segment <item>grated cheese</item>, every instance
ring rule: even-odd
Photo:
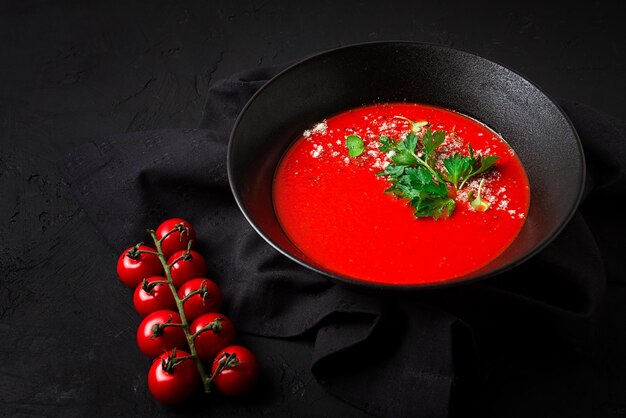
[[[365,141],[365,150],[364,156],[370,171],[377,171],[385,169],[391,162],[396,152],[392,151],[384,153],[379,150],[380,146],[379,137],[384,135],[396,139],[405,137],[411,130],[406,128],[406,124],[395,119],[382,116],[376,116],[371,114],[363,117],[367,124],[364,130],[359,132],[350,127],[335,130],[329,129],[327,120],[323,120],[303,132],[302,136],[313,143],[310,153],[312,158],[340,159],[346,165],[350,165],[351,159],[346,154],[345,143],[339,139],[333,142],[327,142],[323,145],[317,142],[324,135],[342,131],[342,135],[358,135]],[[506,187],[501,186],[495,191],[492,184],[501,178],[501,172],[495,171],[469,180],[458,193],[456,198],[457,202],[466,204],[469,210],[474,210],[469,203],[468,194],[471,190],[477,194],[481,179],[485,180],[481,192],[481,197],[490,203],[492,209],[509,215],[513,217],[523,218],[527,215],[516,208],[511,208],[511,202],[506,193]],[[454,128],[445,135],[443,143],[438,147],[434,167],[441,172],[445,171],[444,160],[457,153],[467,155],[467,143],[460,135],[464,130]],[[488,147],[483,149],[473,149],[476,156],[487,156],[500,149]],[[432,125],[432,129],[445,129],[443,125]],[[422,126],[419,134],[423,134],[427,128]],[[417,152],[418,157],[424,157],[423,152]],[[480,131],[477,136],[485,136]],[[319,139],[314,143],[314,137]],[[515,155],[511,149],[510,154]]]

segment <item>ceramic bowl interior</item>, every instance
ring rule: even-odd
[[[463,283],[488,277],[522,263],[548,244],[562,229],[574,213],[581,197],[585,174],[582,148],[574,128],[559,106],[536,86],[519,74],[499,64],[473,54],[442,46],[410,42],[382,42],[353,45],[325,52],[304,60],[290,67],[269,81],[246,105],[233,128],[228,151],[228,175],[233,194],[241,210],[254,229],[269,243],[289,258],[332,279],[363,286],[429,288]],[[277,164],[290,145],[308,126],[329,116],[351,108],[377,103],[402,101],[424,103],[451,109],[481,121],[503,136],[517,153],[527,172],[531,190],[531,205],[525,224],[515,241],[497,258],[482,268],[467,275],[442,284],[390,285],[365,282],[326,271],[300,251],[285,235],[274,212],[272,197],[272,183]]]

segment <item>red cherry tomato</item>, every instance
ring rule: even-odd
[[[174,284],[177,289],[183,284],[193,278],[205,276],[207,270],[206,263],[201,254],[193,250],[188,251],[184,250],[178,251],[171,255],[167,262],[170,264],[183,255],[184,257],[171,266],[171,274]]]
[[[184,310],[186,318],[190,321],[194,320],[205,313],[216,312],[220,310],[222,305],[222,297],[220,289],[212,280],[204,278],[196,278],[188,281],[182,285],[178,291],[178,295],[181,300],[192,292],[201,290],[203,293],[198,293],[192,296],[184,302]]]
[[[187,221],[181,218],[171,218],[160,224],[156,231],[156,237],[159,239],[163,238],[166,234],[176,228],[178,230],[168,235],[161,243],[162,251],[167,258],[177,251],[188,249],[189,240],[195,242],[196,238],[196,234],[191,224]]]
[[[148,386],[151,393],[155,399],[164,404],[174,404],[183,402],[193,395],[197,389],[200,378],[198,371],[192,359],[185,359],[177,363],[176,358],[185,357],[191,354],[182,350],[176,350],[175,352],[169,351],[158,357],[153,363],[148,374]]]
[[[180,324],[181,320],[179,314],[170,310],[159,310],[148,315],[141,323],[137,332],[137,343],[142,353],[151,358],[156,358],[166,351],[175,348],[186,348],[186,338],[183,329],[177,326],[166,326],[162,327],[161,325],[170,323],[175,324]]]
[[[120,256],[117,263],[117,272],[121,281],[129,287],[134,288],[141,283],[144,278],[160,275],[163,271],[162,265],[159,259],[156,255],[148,253],[141,253],[137,251],[146,251],[157,252],[153,248],[143,245],[139,245],[126,249]]]
[[[231,396],[240,396],[250,391],[254,386],[258,378],[259,370],[257,359],[253,353],[245,347],[234,345],[225,348],[217,354],[212,365],[213,384],[223,394]]]
[[[166,309],[172,310],[176,309],[176,303],[168,283],[152,285],[149,283],[160,282],[167,282],[166,277],[157,276],[153,276],[140,283],[135,290],[133,298],[134,307],[139,314],[144,317],[155,311]]]
[[[209,313],[199,316],[190,326],[190,332],[193,334],[197,333],[202,329],[209,326],[212,327],[199,333],[195,338],[195,347],[199,358],[203,360],[212,360],[219,351],[230,344],[234,341],[236,332],[233,324],[228,318],[221,314],[217,313]]]

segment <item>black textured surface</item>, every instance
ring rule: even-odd
[[[626,117],[622,93],[626,88],[622,9],[602,3],[533,6],[525,3],[515,8],[488,9],[475,3],[460,4],[456,10],[447,4],[384,3],[337,6],[333,1],[305,7],[293,2],[189,2],[185,6],[164,2],[59,3],[41,1],[0,5],[0,193],[0,270],[0,413],[6,416],[43,416],[188,415],[189,409],[170,409],[154,404],[145,393],[145,373],[149,363],[134,347],[134,330],[139,321],[132,308],[129,291],[117,282],[113,268],[116,256],[87,219],[56,171],[56,162],[71,149],[91,138],[119,132],[168,127],[197,127],[207,87],[217,79],[246,68],[289,61],[320,50],[348,43],[380,39],[408,39],[435,42],[471,50],[500,62],[524,74],[550,94],[589,104],[620,118]],[[537,416],[610,417],[626,415],[625,310],[623,285],[611,284],[608,289],[604,324],[608,343],[601,367],[538,346],[520,358],[496,358],[471,405],[457,411],[461,415],[477,411],[483,416]],[[216,396],[204,405],[204,414],[218,416],[364,416],[359,411],[329,396],[310,375],[311,350],[306,342],[243,337],[261,358],[264,373],[262,389],[252,398],[240,403]],[[114,299],[117,305],[100,303]]]

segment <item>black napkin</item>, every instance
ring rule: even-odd
[[[373,415],[448,417],[476,380],[507,355],[514,355],[521,347],[541,350],[548,344],[558,344],[585,355],[595,352],[597,339],[594,318],[602,301],[607,277],[624,280],[625,265],[616,231],[626,231],[624,217],[619,215],[625,189],[626,124],[578,103],[561,103],[581,135],[587,155],[589,174],[584,204],[561,235],[541,253],[518,268],[493,279],[448,290],[405,294],[373,294],[334,284],[288,260],[259,238],[240,213],[229,190],[225,167],[228,136],[238,112],[255,91],[280,69],[254,69],[212,85],[200,129],[174,129],[130,133],[94,140],[74,151],[62,162],[62,171],[83,208],[117,252],[145,237],[146,227],[155,227],[167,217],[184,217],[194,224],[199,234],[199,250],[206,255],[210,276],[218,282],[224,292],[225,310],[242,332],[271,337],[309,337],[314,345],[312,372],[335,395]]]

